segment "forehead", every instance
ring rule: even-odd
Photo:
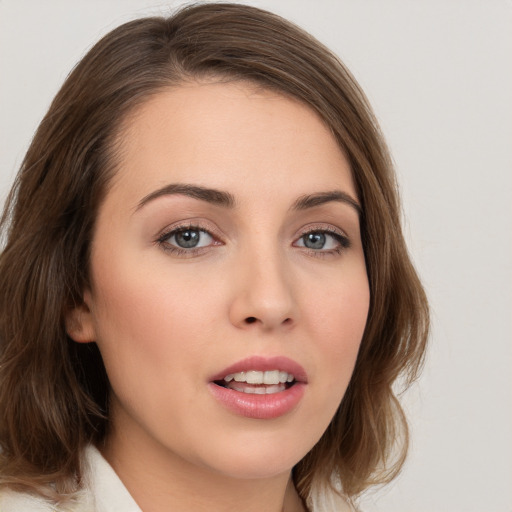
[[[326,190],[341,188],[355,196],[351,170],[345,157],[326,125],[312,109],[297,100],[246,82],[212,83],[197,83],[193,82],[162,90],[141,105],[125,122],[119,137],[118,167],[112,188],[131,189],[139,197],[168,182],[196,183],[203,186],[231,190],[234,194],[259,190],[263,193],[294,191],[298,194],[311,192],[311,188]]]

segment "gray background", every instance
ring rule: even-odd
[[[370,98],[392,150],[402,188],[406,232],[413,257],[426,286],[432,306],[433,332],[430,353],[422,379],[404,398],[412,423],[412,450],[402,476],[389,487],[369,494],[361,503],[366,512],[456,512],[512,512],[512,214],[512,2],[504,0],[319,0],[258,0],[251,3],[274,11],[300,24],[337,52],[356,76]],[[4,199],[33,132],[70,68],[99,37],[124,21],[146,14],[163,14],[183,2],[138,0],[0,0],[0,203]]]

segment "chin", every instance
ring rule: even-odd
[[[280,436],[264,435],[260,432],[254,436],[240,435],[240,439],[232,438],[228,445],[218,442],[215,451],[209,453],[208,459],[215,462],[208,464],[203,458],[203,463],[215,469],[218,473],[240,479],[261,479],[274,477],[281,474],[288,474],[291,470],[309,451],[318,439],[301,438],[295,434],[288,432]]]
[[[244,456],[235,461],[232,460],[221,465],[217,463],[217,472],[224,475],[233,478],[245,480],[252,480],[272,478],[281,475],[289,473],[298,460],[286,459],[274,457],[274,460],[265,459],[247,456]]]

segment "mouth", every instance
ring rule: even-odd
[[[290,373],[276,369],[263,371],[255,370],[244,371],[227,374],[223,379],[213,381],[215,384],[224,388],[244,393],[251,394],[266,395],[282,392],[292,387],[296,382],[295,376]]]
[[[234,414],[255,419],[272,419],[280,417],[292,412],[300,403],[307,387],[307,376],[305,370],[297,363],[287,357],[274,357],[268,358],[257,356],[248,358],[228,367],[210,379],[209,388],[216,400]]]

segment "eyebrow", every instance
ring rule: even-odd
[[[358,215],[362,215],[362,209],[359,203],[347,193],[339,190],[330,191],[304,195],[297,199],[292,206],[292,210],[300,211],[319,206],[331,202],[340,202],[348,205],[355,209]]]
[[[183,195],[219,206],[227,208],[234,208],[237,204],[234,196],[228,192],[223,191],[190,184],[169,184],[145,196],[137,205],[136,210],[140,209],[148,203],[160,197],[170,195]],[[331,202],[339,202],[347,204],[356,210],[359,216],[362,214],[362,209],[358,202],[345,192],[338,190],[322,192],[300,196],[291,206],[291,210],[301,211],[316,207]]]
[[[183,195],[219,206],[233,209],[236,203],[234,196],[230,193],[195,185],[185,184],[169,184],[145,196],[137,205],[136,210],[140,209],[148,203],[160,197],[168,195]]]

